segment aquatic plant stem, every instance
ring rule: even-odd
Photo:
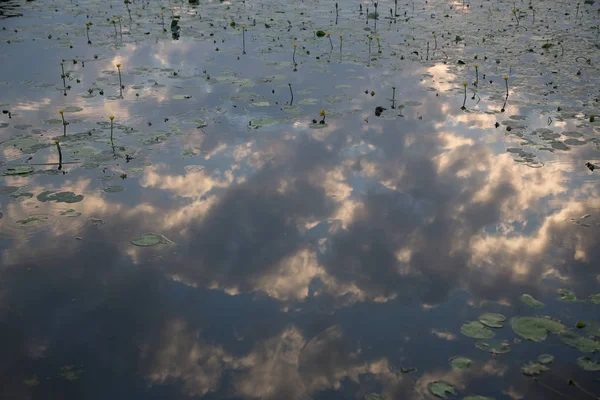
[[[66,81],[65,79],[66,77],[64,69],[64,63],[62,62],[60,62],[61,70],[62,72],[61,77],[63,81],[63,85],[66,91]]]
[[[295,58],[297,44],[295,42],[293,45],[293,58],[292,56],[294,65],[295,67],[297,64]]]
[[[291,97],[290,103],[290,107],[292,104],[294,99],[293,90],[292,92],[292,87],[291,83],[288,83],[289,88]]]
[[[343,36],[341,33],[340,35],[340,56],[342,53],[343,40]]]
[[[505,81],[506,91],[506,95],[508,99],[509,93],[508,80],[508,76],[505,76],[503,77]]]
[[[118,36],[118,32],[116,26],[116,21],[117,20],[113,19],[110,21],[114,24],[113,25],[115,32],[115,36]]]
[[[55,142],[57,149],[59,157],[58,169],[61,170],[62,168],[62,154],[60,145],[59,140],[55,140]]]
[[[590,392],[586,390],[582,387],[576,382],[571,379],[570,381],[569,379],[569,385],[570,385],[574,386],[584,393],[596,400],[600,400],[600,397],[597,396]]]
[[[66,136],[66,130],[67,122],[65,121],[64,114],[64,110],[60,109],[62,110],[59,110],[59,113],[61,116],[63,127],[63,136]]]
[[[339,16],[338,9],[338,4],[337,2],[335,3],[336,17],[335,23],[337,26],[338,22],[338,18]]]
[[[467,82],[463,82],[464,92],[464,97],[463,104],[461,108],[463,110],[465,110],[466,109],[465,104],[466,106],[467,92],[467,87],[468,83]]]
[[[433,34],[434,42],[434,50],[438,49],[437,48],[437,36],[434,32]]]
[[[246,26],[244,25],[242,25],[242,29],[243,45],[243,54],[246,54],[245,45],[245,36]]]
[[[120,68],[121,64],[119,62],[116,66],[118,70],[119,82],[120,93],[120,97],[124,97],[123,96],[122,92],[123,88],[121,73]]]
[[[333,49],[333,44],[331,38],[331,32],[328,32],[327,36],[329,40],[331,48],[332,51]]]
[[[476,73],[476,77],[475,86],[479,85],[478,84],[478,64],[474,64],[475,71]]]
[[[112,116],[109,116],[110,122],[110,136],[111,144],[113,141],[113,127],[114,115],[110,115]]]

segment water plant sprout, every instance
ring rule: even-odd
[[[438,49],[437,48],[437,36],[434,32],[433,34],[434,42],[434,50]]]
[[[319,122],[319,124],[324,125],[325,123],[326,113],[324,109],[321,109],[320,111],[320,115],[322,118]]]
[[[474,64],[474,66],[476,74],[475,86],[477,86],[478,82],[478,64]]]
[[[59,113],[61,116],[63,127],[63,136],[66,136],[66,126],[69,124],[65,121],[64,114],[64,110],[61,109],[60,108]]]
[[[242,30],[243,46],[243,54],[246,54],[245,45],[245,36],[246,26],[244,25],[242,25]]]
[[[508,80],[508,76],[505,75],[503,78],[505,82],[506,90],[506,95],[508,99],[509,93]]]
[[[463,104],[461,108],[463,110],[467,109],[466,108],[465,106],[467,97],[467,88],[468,82],[463,82],[464,92],[464,97]]]
[[[116,37],[118,34],[118,32],[116,26],[116,20],[113,18],[111,21],[113,25],[115,32]]]
[[[122,93],[123,87],[121,73],[120,68],[121,64],[119,63],[117,63],[116,66],[118,70],[119,82],[120,94],[121,98],[123,96]]]
[[[61,77],[63,81],[63,85],[66,90],[66,83],[65,79],[66,77],[64,69],[64,64],[61,60],[60,64],[62,73],[61,76]]]
[[[291,83],[288,83],[289,88],[291,97],[290,103],[290,107],[292,104],[294,99],[293,90],[292,92],[292,87]]]
[[[59,157],[59,164],[58,168],[59,170],[62,169],[62,153],[59,141],[60,140],[56,139],[55,142],[57,149]]]
[[[294,65],[295,67],[297,64],[295,58],[296,51],[297,45],[295,42],[293,45],[293,57],[292,57]]]
[[[124,3],[126,6],[130,20],[131,21],[132,21],[131,12],[130,7],[129,9],[130,0],[124,0]]]
[[[89,36],[89,31],[92,24],[91,22],[85,22],[86,27],[86,31],[87,41],[88,45],[91,45],[92,43]]]
[[[395,98],[396,86],[392,86],[393,93],[392,98],[392,109],[396,108],[395,107]]]
[[[110,121],[110,134],[111,144],[113,140],[113,122],[115,117],[114,115],[110,115],[109,117]]]
[[[331,38],[331,32],[328,32],[327,35],[327,37],[329,40],[331,48],[332,51],[333,49],[333,44]]]
[[[368,49],[369,63],[370,65],[371,55],[371,42],[373,38],[371,38],[373,37],[369,35],[367,36],[368,40]]]
[[[161,11],[160,14],[161,18],[161,22],[163,30],[163,32],[166,32],[165,24],[164,19],[164,12]]]
[[[341,35],[340,33],[340,54],[342,53],[343,37],[342,33]]]
[[[338,10],[338,4],[336,1],[335,5],[336,17],[335,23],[337,26],[338,22],[338,15],[339,17]]]
[[[376,38],[378,49],[378,53],[382,53],[381,48],[379,36],[376,36]]]

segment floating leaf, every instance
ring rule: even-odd
[[[507,319],[506,318],[505,316],[501,314],[491,313],[485,313],[481,315],[480,315],[478,319],[482,324],[488,327],[495,328],[500,328],[504,326],[503,322]]]
[[[488,352],[492,354],[505,354],[511,351],[510,343],[506,340],[492,339],[484,340],[475,342],[475,347]]]
[[[267,101],[264,101],[260,102],[256,102],[252,103],[252,106],[257,107],[267,107],[271,104]]]
[[[27,175],[33,172],[34,171],[33,167],[29,166],[9,166],[3,173],[3,175],[8,176],[23,175]]]
[[[66,113],[74,113],[79,112],[83,110],[83,108],[75,106],[69,106],[67,107],[66,107],[62,110]]]
[[[60,212],[60,215],[72,218],[73,217],[77,217],[81,215],[82,213],[74,209],[68,209]]]
[[[365,400],[385,400],[385,398],[384,397],[380,395],[375,393],[372,393],[365,396]]]
[[[83,369],[79,368],[75,368],[71,364],[60,368],[61,372],[60,371],[60,376],[69,381],[75,381],[79,379],[83,373]]]
[[[560,322],[547,317],[515,317],[511,319],[511,325],[515,333],[527,339],[539,342],[544,341],[547,337],[547,333],[559,333],[565,331],[566,327]]]
[[[577,361],[578,365],[587,371],[600,371],[600,361],[597,361],[592,359],[588,357],[581,357],[577,359]]]
[[[597,341],[591,338],[583,337],[573,332],[569,331],[564,332],[560,333],[559,338],[566,344],[571,347],[576,348],[582,352],[587,353],[592,353],[600,350],[600,341]]]
[[[538,357],[538,362],[542,364],[549,364],[553,362],[555,357],[549,354],[543,354],[539,356]]]
[[[433,381],[428,386],[429,391],[434,395],[438,397],[446,399],[448,394],[456,395],[457,393],[455,388],[450,384],[443,381]]]
[[[38,378],[37,375],[35,375],[31,377],[24,380],[23,383],[28,386],[31,387],[39,386],[40,382]]]
[[[62,192],[44,191],[37,196],[37,199],[42,202],[46,202],[51,201],[67,203],[74,203],[82,201],[84,197],[83,195],[76,195],[72,192]]]
[[[137,239],[131,240],[132,244],[137,246],[146,247],[153,246],[160,243],[165,244],[172,244],[173,242],[168,239],[164,236],[159,234],[149,233]]]
[[[549,370],[550,369],[541,364],[537,363],[529,362],[529,363],[522,367],[521,370],[523,374],[529,376],[533,376],[540,375],[541,373]]]
[[[470,367],[472,363],[472,360],[466,357],[462,356],[451,357],[450,362],[451,366],[456,369],[466,369]]]
[[[558,289],[557,293],[559,294],[559,300],[571,302],[575,302],[578,301],[578,300],[574,292],[570,290],[566,289]]]
[[[461,326],[461,333],[467,336],[478,339],[488,339],[494,337],[495,333],[493,332],[484,325],[478,321],[471,321],[466,323]]]
[[[401,373],[405,374],[417,371],[417,368],[411,367],[407,368],[401,368]]]
[[[41,223],[45,223],[49,220],[48,219],[47,217],[41,217],[33,216],[22,220],[18,220],[15,222],[23,226],[29,226],[36,225]]]
[[[116,185],[114,186],[109,186],[104,188],[103,191],[109,193],[113,193],[120,192],[124,190],[124,187]]]
[[[593,303],[596,304],[600,304],[600,294],[593,294],[589,296],[589,300]]]
[[[0,194],[9,194],[14,192],[18,190],[19,188],[20,187],[10,186],[3,186],[5,187],[0,187]]]
[[[542,307],[545,305],[543,303],[537,300],[530,295],[528,294],[523,294],[520,299],[524,303],[532,307],[536,307],[537,308]]]

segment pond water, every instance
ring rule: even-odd
[[[600,163],[600,16],[598,4],[564,1],[379,1],[292,1],[133,2],[76,0],[28,1],[0,2],[0,381],[1,399],[471,399],[591,399],[600,397],[600,173],[594,170]]]

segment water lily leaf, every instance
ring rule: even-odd
[[[83,110],[83,108],[75,106],[68,106],[63,109],[65,113],[74,113],[79,112]]]
[[[446,399],[448,394],[456,395],[457,393],[455,388],[450,384],[443,381],[433,381],[428,386],[429,391],[434,395],[438,397]]]
[[[566,327],[559,321],[546,317],[515,317],[511,319],[511,325],[515,333],[527,339],[539,342],[545,341],[548,333],[559,333],[565,331]]]
[[[40,143],[38,139],[34,137],[22,137],[18,138],[14,138],[6,141],[1,145],[6,148],[8,147],[12,147],[23,150],[23,149],[27,149],[36,145]]]
[[[600,293],[598,294],[593,294],[589,296],[589,299],[592,303],[596,304],[600,304]]]
[[[553,362],[555,357],[549,354],[543,354],[539,356],[538,357],[538,362],[542,364],[549,364]]]
[[[480,315],[478,319],[481,323],[488,327],[495,328],[500,328],[504,326],[504,323],[503,323],[506,319],[505,315],[493,313],[485,313],[481,315]]]
[[[475,347],[488,352],[491,354],[505,354],[511,352],[511,347],[509,342],[505,340],[493,339],[486,340],[482,340],[475,343]]]
[[[566,289],[558,289],[557,293],[559,294],[559,300],[571,302],[575,302],[578,301],[578,300],[574,292],[570,290]]]
[[[41,193],[37,197],[37,199],[42,202],[55,201],[55,202],[74,203],[82,201],[85,197],[82,195],[76,195],[72,192],[62,192],[46,191]]]
[[[61,211],[60,214],[62,216],[71,217],[69,218],[81,216],[82,213],[74,209],[66,209],[68,210]]]
[[[578,365],[587,371],[600,371],[600,361],[594,360],[588,357],[581,357],[577,359],[577,361]]]
[[[26,175],[30,174],[34,171],[33,167],[29,166],[9,166],[3,173],[3,175],[7,176]]]
[[[39,386],[40,382],[38,378],[37,375],[35,375],[31,377],[24,380],[23,383],[28,386],[31,387]]]
[[[461,326],[461,333],[469,337],[480,339],[488,339],[494,337],[495,333],[493,332],[480,322],[478,321],[471,321],[466,323]]]
[[[263,101],[259,102],[256,102],[252,103],[252,106],[257,107],[267,107],[271,104],[267,101]]]
[[[124,190],[124,187],[116,185],[114,186],[109,186],[104,188],[103,191],[109,193],[113,193],[120,192]]]
[[[131,240],[131,243],[136,246],[145,247],[153,246],[157,244],[172,244],[173,242],[169,240],[169,239],[162,235],[153,233],[148,233],[150,234],[146,234],[139,238]]]
[[[18,190],[19,188],[20,187],[10,186],[2,186],[4,187],[0,187],[0,194],[9,194],[14,192]]]
[[[69,381],[75,381],[79,379],[83,373],[83,369],[81,368],[76,368],[72,365],[68,365],[60,368],[61,372],[60,371],[60,376]]]
[[[380,395],[375,393],[372,393],[365,396],[365,400],[385,400],[385,398],[384,397]]]
[[[522,367],[521,370],[524,375],[530,376],[534,376],[539,375],[544,372],[549,370],[550,369],[541,364],[537,363],[529,362],[529,363]]]
[[[591,338],[583,337],[573,332],[569,331],[564,332],[560,333],[559,338],[566,344],[571,347],[578,348],[581,352],[588,353],[592,353],[600,350],[600,341],[597,341]]]
[[[524,303],[532,307],[536,307],[537,308],[542,307],[545,305],[543,303],[537,300],[530,295],[528,294],[523,294],[520,299]]]
[[[37,217],[38,216],[33,216],[22,220],[18,220],[15,222],[23,226],[31,226],[43,223],[47,223],[48,219],[49,218],[41,216]]]
[[[462,356],[458,356],[450,358],[450,363],[453,368],[458,369],[466,369],[470,367],[472,363],[472,360],[466,357]]]

